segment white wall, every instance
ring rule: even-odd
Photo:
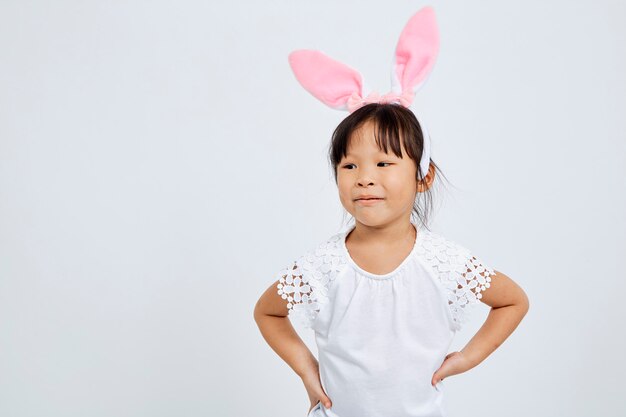
[[[345,114],[325,107],[302,89],[290,71],[286,55],[295,48],[316,48],[360,70],[374,89],[387,92],[392,51],[403,24],[425,3],[365,1],[317,2],[7,1],[0,2],[0,415],[6,417],[45,416],[305,416],[309,403],[301,381],[263,340],[251,315],[255,301],[285,263],[341,228],[342,210],[325,156],[330,134]],[[515,333],[480,366],[446,381],[449,416],[603,416],[625,416],[624,393],[624,293],[626,141],[623,122],[626,111],[626,5],[619,1],[433,2],[441,32],[441,51],[433,73],[414,104],[433,136],[433,157],[456,188],[447,188],[432,228],[469,247],[485,261],[517,281],[530,296],[531,310]],[[453,342],[460,349],[478,328],[489,310],[485,307]],[[303,331],[303,337],[315,353],[313,335]]]

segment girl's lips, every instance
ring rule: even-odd
[[[384,200],[385,199],[379,198],[375,198],[377,199],[362,199],[356,200],[356,203],[367,206],[374,205]]]

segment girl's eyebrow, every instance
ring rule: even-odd
[[[386,155],[390,156],[392,154],[388,153],[383,152],[385,151],[380,150],[378,151],[377,151],[375,155]],[[347,152],[346,155],[346,157],[353,156],[357,156],[359,155],[354,155],[349,152]]]

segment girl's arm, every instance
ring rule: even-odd
[[[254,318],[264,338],[269,345],[294,371],[302,380],[310,400],[311,404],[309,412],[319,400],[328,408],[332,408],[332,402],[325,393],[321,384],[319,370],[319,364],[317,360],[299,336],[293,327],[288,316],[287,302],[276,292],[279,281],[275,281],[261,296],[254,307]]]
[[[503,273],[494,270],[495,275],[491,275],[490,287],[482,292],[481,301],[492,307],[487,319],[479,330],[460,352],[453,352],[447,355],[441,366],[436,370],[431,379],[431,385],[435,386],[446,377],[462,373],[474,367],[480,363],[501,345],[516,328],[529,309],[529,301],[527,295],[516,283]]]
[[[318,372],[318,361],[298,335],[292,325],[288,317],[288,313],[287,302],[278,294],[276,289],[279,282],[277,281],[266,289],[257,302],[254,309],[254,318],[265,340],[270,346],[301,378],[309,374]]]
[[[491,276],[490,287],[481,293],[483,297],[479,300],[492,307],[486,321],[474,336],[461,351],[467,362],[470,370],[480,363],[504,342],[515,329],[529,310],[529,299],[521,287],[510,278],[500,271],[494,271],[495,275]]]

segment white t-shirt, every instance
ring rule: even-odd
[[[418,232],[412,251],[394,271],[383,275],[372,274],[359,267],[350,256],[344,240],[354,227],[334,235],[303,255],[280,272],[277,291],[287,303],[289,318],[314,331],[318,352],[321,384],[333,404],[329,410],[319,403],[309,412],[309,417],[445,417],[442,381],[433,387],[430,382],[433,374],[443,362],[455,334],[466,320],[471,306],[478,304],[482,291],[489,287],[494,270],[485,265],[466,248],[420,226],[411,219]]]

